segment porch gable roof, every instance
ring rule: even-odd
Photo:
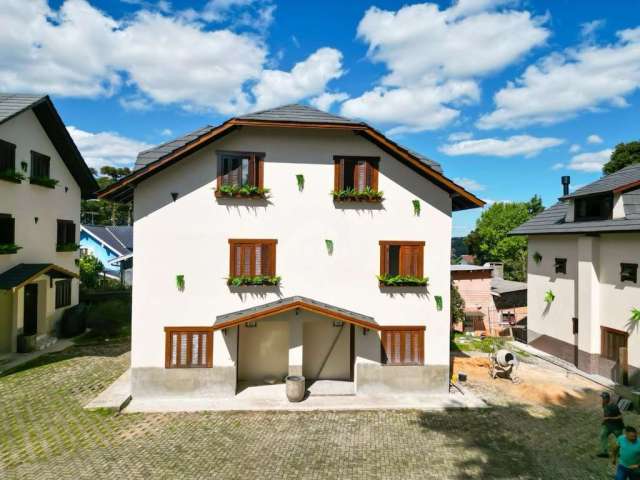
[[[21,263],[0,274],[0,290],[8,290],[20,288],[39,276],[45,274],[57,278],[77,278],[78,275],[54,264],[35,264]]]
[[[247,322],[257,320],[269,316],[299,308],[308,311],[320,314],[331,318],[360,326],[366,328],[378,330],[383,328],[375,322],[374,318],[301,296],[294,296],[285,298],[272,302],[222,315],[217,316],[215,324],[213,326],[213,330],[217,330],[227,328]]]

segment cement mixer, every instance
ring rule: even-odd
[[[514,383],[519,383],[520,379],[517,375],[517,370],[519,362],[515,354],[509,350],[505,349],[501,349],[490,353],[490,374],[493,379],[500,375],[510,379]]]

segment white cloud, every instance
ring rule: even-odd
[[[572,153],[576,153],[580,151],[581,150],[581,146],[577,144],[572,144],[569,150],[571,154]]]
[[[483,185],[476,181],[472,179],[462,177],[458,177],[453,179],[455,183],[470,191],[482,191],[486,189],[485,185]]]
[[[334,93],[325,92],[320,95],[311,99],[310,102],[313,106],[321,110],[325,111],[329,111],[334,103],[338,103],[343,101],[349,98],[348,94],[342,92]]]
[[[597,30],[604,26],[605,20],[601,19],[597,19],[590,22],[586,22],[581,25],[581,35],[584,41],[588,43],[595,43],[595,34]]]
[[[592,134],[587,137],[587,142],[590,144],[598,144],[603,143],[603,139],[599,136],[596,134]]]
[[[441,146],[439,150],[450,156],[473,155],[507,157],[519,155],[523,155],[528,157],[537,155],[543,150],[562,144],[564,140],[558,138],[548,137],[535,137],[527,135],[517,135],[506,139],[488,138],[473,140],[467,140],[456,143],[452,143]]]
[[[105,165],[121,167],[133,167],[137,155],[140,151],[151,148],[152,145],[122,136],[114,132],[102,132],[94,133],[85,131],[69,125],[68,131],[79,149],[88,165],[98,170]]]
[[[448,137],[448,141],[451,142],[456,142],[473,138],[473,133],[469,132],[453,132],[455,133],[451,133]]]
[[[556,163],[550,168],[555,171],[560,170],[565,168],[565,164],[563,163]]]
[[[358,27],[358,36],[369,44],[368,56],[372,61],[385,64],[388,71],[377,87],[343,103],[343,114],[397,126],[391,132],[412,132],[440,128],[458,117],[460,104],[476,102],[480,96],[478,78],[501,69],[517,60],[533,47],[544,43],[550,32],[542,27],[543,19],[532,18],[528,11],[494,10],[505,1],[491,0],[462,0],[448,9],[441,11],[435,3],[427,3],[405,6],[396,11],[388,11],[373,7],[367,10]]]
[[[187,110],[212,110],[225,114],[235,114],[252,109],[255,101],[250,90],[251,85],[263,83],[274,77],[296,77],[296,72],[265,70],[269,54],[263,38],[255,33],[236,33],[228,29],[210,29],[201,20],[200,12],[166,14],[167,8],[141,9],[130,16],[117,20],[89,4],[86,0],[65,0],[57,10],[50,8],[46,0],[2,0],[2,22],[12,28],[0,28],[0,91],[46,92],[54,95],[74,97],[109,97],[119,93],[124,84],[133,88],[133,93],[119,100],[125,109],[148,109],[154,104],[179,104]],[[317,82],[298,79],[278,85],[294,88],[287,96],[292,102],[323,93]],[[262,5],[255,14],[258,21],[268,22],[273,13],[273,5],[258,1]],[[221,8],[238,2],[215,2]],[[242,22],[242,15],[234,15],[234,22]],[[150,2],[157,6],[163,3]]]
[[[247,7],[257,0],[209,0],[205,5],[202,11],[202,18],[208,22],[219,22],[225,20],[231,10],[237,7]]]
[[[329,81],[342,75],[342,54],[337,50],[330,48],[320,48],[305,60],[296,64],[290,72],[275,70],[264,70],[257,84],[253,87],[252,91],[256,99],[255,108],[259,110],[293,102],[305,97],[323,93]]]
[[[568,119],[583,111],[599,109],[604,106],[621,107],[628,106],[625,97],[640,87],[640,27],[617,32],[618,40],[616,44],[597,46],[588,44],[559,53],[554,53],[544,58],[536,64],[529,66],[521,77],[496,93],[494,97],[496,109],[492,112],[481,117],[476,125],[480,128],[487,129],[500,127],[505,128],[516,128],[533,124],[547,125]]]
[[[578,171],[589,172],[601,172],[604,164],[609,161],[613,149],[606,149],[596,152],[589,152],[580,154],[573,156],[568,166],[569,169]]]

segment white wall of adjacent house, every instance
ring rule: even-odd
[[[141,183],[135,189],[135,220],[136,268],[134,272],[132,367],[164,367],[164,326],[211,326],[216,320],[216,316],[291,296],[300,295],[372,317],[381,325],[425,325],[425,364],[447,365],[449,360],[449,268],[451,225],[451,199],[447,193],[364,139],[351,133],[322,130],[245,127],[215,142]],[[272,190],[268,202],[217,200],[214,196],[217,171],[216,151],[252,151],[265,153],[264,186]],[[242,239],[277,239],[276,273],[282,277],[280,289],[256,288],[236,291],[229,288],[225,280],[229,275],[229,238]],[[384,191],[385,201],[379,206],[363,204],[336,206],[329,194],[334,184],[334,155],[380,156],[379,190]],[[376,278],[380,263],[380,240],[424,240],[424,274],[430,278],[428,290],[413,289],[381,291]],[[231,365],[234,357],[220,332],[214,332],[214,365]],[[184,275],[185,288],[182,293],[176,287],[176,275]],[[411,203],[415,199],[421,200],[421,213],[416,217]],[[435,294],[443,297],[443,311],[436,309]],[[304,189],[299,191],[296,180],[298,174],[304,175]],[[333,254],[329,255],[324,240],[333,240]],[[174,203],[171,196],[172,191],[180,195]],[[379,358],[379,345],[373,353]]]
[[[580,322],[579,349],[593,354],[600,354],[601,326],[607,327],[624,332],[628,330],[632,308],[640,308],[640,284],[620,281],[620,263],[639,263],[638,248],[640,244],[640,233],[604,233],[597,237],[574,235],[555,235],[533,236],[529,237],[528,292],[528,329],[538,334],[547,335],[573,345],[575,341],[572,331],[572,317],[578,317]],[[640,333],[636,330],[630,333],[628,344],[628,358],[631,365],[640,368]],[[555,274],[555,257],[567,259],[567,274]],[[544,300],[545,292],[552,290],[556,299],[549,305]],[[537,265],[532,258],[537,251],[542,255],[542,261]]]
[[[16,170],[21,171],[28,177],[31,166],[31,150],[50,156],[50,177],[60,181],[54,189],[30,184],[27,177],[20,185],[0,180],[0,213],[11,214],[15,219],[15,243],[22,247],[16,254],[0,255],[0,273],[5,271],[20,263],[52,263],[74,272],[79,271],[74,261],[78,257],[76,252],[56,252],[57,226],[57,219],[71,220],[75,222],[77,236],[79,230],[81,193],[80,188],[66,166],[38,120],[30,109],[0,125],[0,139],[16,144]],[[63,309],[55,309],[55,289],[51,287],[47,277],[39,279],[39,297],[46,298],[45,306],[40,309],[38,333],[46,333],[50,331],[57,320],[62,314]],[[13,295],[12,315],[17,323],[17,328],[22,328],[23,294],[19,291]],[[73,280],[71,306],[78,303],[78,280]],[[22,163],[26,163],[27,171],[23,171]]]

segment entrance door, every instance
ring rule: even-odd
[[[38,284],[27,284],[24,289],[24,336],[33,335],[37,334],[38,294]]]

